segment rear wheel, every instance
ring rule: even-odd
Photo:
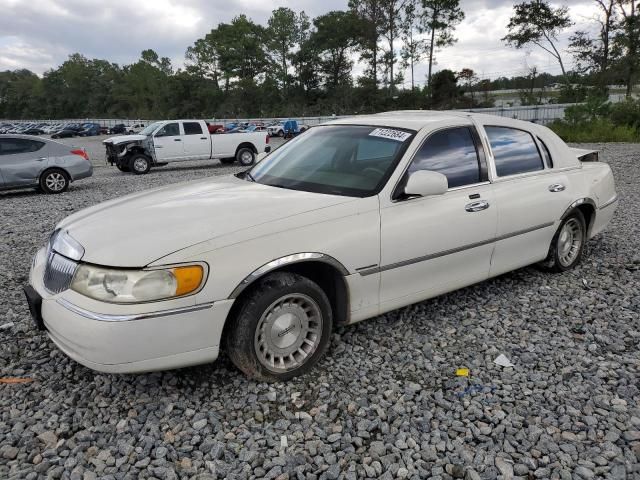
[[[225,337],[226,350],[233,363],[248,376],[263,381],[272,381],[285,380],[306,373],[318,362],[328,347],[332,326],[332,312],[329,300],[323,290],[314,282],[307,278],[297,274],[285,272],[278,272],[265,276],[243,301]]]
[[[67,190],[69,185],[69,177],[67,173],[59,169],[52,169],[43,173],[40,178],[39,185],[40,189],[45,193],[50,194],[56,194],[61,193]]]
[[[586,222],[583,214],[579,210],[575,210],[568,215],[561,223],[552,241],[547,258],[539,264],[539,267],[546,271],[555,272],[562,272],[574,268],[581,260],[586,240]]]
[[[237,150],[236,159],[240,165],[245,166],[250,166],[254,164],[255,158],[255,154],[252,149],[247,147],[244,147]]]
[[[282,130],[280,130],[277,132],[277,136],[283,138],[285,136],[285,132]]]
[[[129,166],[132,172],[139,175],[148,173],[151,167],[151,162],[149,158],[145,155],[141,154],[136,154],[131,157],[129,161]]]

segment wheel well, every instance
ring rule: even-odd
[[[585,219],[587,234],[589,234],[595,215],[595,209],[590,203],[584,203],[576,207],[583,215]]]
[[[236,155],[241,148],[248,148],[252,150],[256,155],[258,152],[256,148],[252,143],[248,142],[244,142],[239,145],[238,146],[236,150]]]
[[[326,263],[317,261],[308,261],[287,265],[270,271],[254,281],[238,295],[229,314],[223,330],[223,338],[228,327],[231,323],[229,320],[234,318],[243,303],[245,298],[255,289],[260,280],[266,276],[276,272],[289,272],[298,274],[307,278],[313,281],[320,286],[327,296],[331,305],[334,318],[334,325],[343,325],[347,323],[349,319],[349,309],[348,290],[346,282],[343,275],[334,267]]]

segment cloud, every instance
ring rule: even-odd
[[[78,52],[90,58],[100,58],[122,64],[132,63],[138,59],[142,50],[152,48],[162,56],[168,56],[178,66],[182,65],[186,48],[220,22],[228,22],[235,16],[243,13],[258,23],[265,24],[272,10],[281,6],[291,6],[291,1],[273,0],[268,2],[253,0],[113,0],[107,2],[97,0],[4,0],[0,20],[0,70],[26,68],[40,74],[64,61],[69,54]],[[437,53],[435,69],[448,68],[455,70],[468,67],[485,76],[496,76],[496,72],[522,72],[532,65],[552,71],[557,68],[548,56],[534,50],[527,52],[507,48],[500,40],[506,33],[505,28],[514,3],[510,0],[461,0],[467,17],[456,31],[458,43]],[[347,9],[347,0],[299,0],[292,9],[305,11],[311,18],[331,10]],[[590,0],[571,0],[563,2],[570,5],[573,18],[583,23],[594,13]],[[426,71],[426,65],[418,65],[415,76],[422,82]],[[355,71],[362,72],[362,65],[357,65]]]

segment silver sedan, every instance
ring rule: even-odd
[[[92,176],[93,168],[88,156],[84,150],[76,148],[54,141],[33,136],[23,135],[0,135],[0,190],[35,187],[48,194],[61,193],[68,189],[70,182]]]

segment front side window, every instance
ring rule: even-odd
[[[403,129],[348,125],[329,125],[315,127],[285,144],[251,169],[245,177],[262,184],[283,188],[329,194],[362,197],[374,195],[383,187],[416,132]]]
[[[25,139],[19,139],[7,138],[0,140],[0,155],[7,155],[29,153],[38,151],[44,146],[43,142]]]
[[[168,124],[167,124],[158,131],[156,135],[157,137],[178,136],[180,135],[179,123],[170,123]]]
[[[184,122],[183,125],[185,135],[201,135],[203,132],[200,124],[196,122]]]
[[[411,173],[420,170],[426,170],[438,172],[446,176],[450,188],[479,183],[481,179],[480,166],[478,155],[471,131],[468,127],[459,127],[438,131],[431,135],[425,142],[415,156],[407,171]]]
[[[523,130],[505,127],[487,126],[485,128],[491,147],[495,161],[496,167],[496,172],[499,177],[543,170],[544,167],[542,159],[537,147],[531,134]]]

